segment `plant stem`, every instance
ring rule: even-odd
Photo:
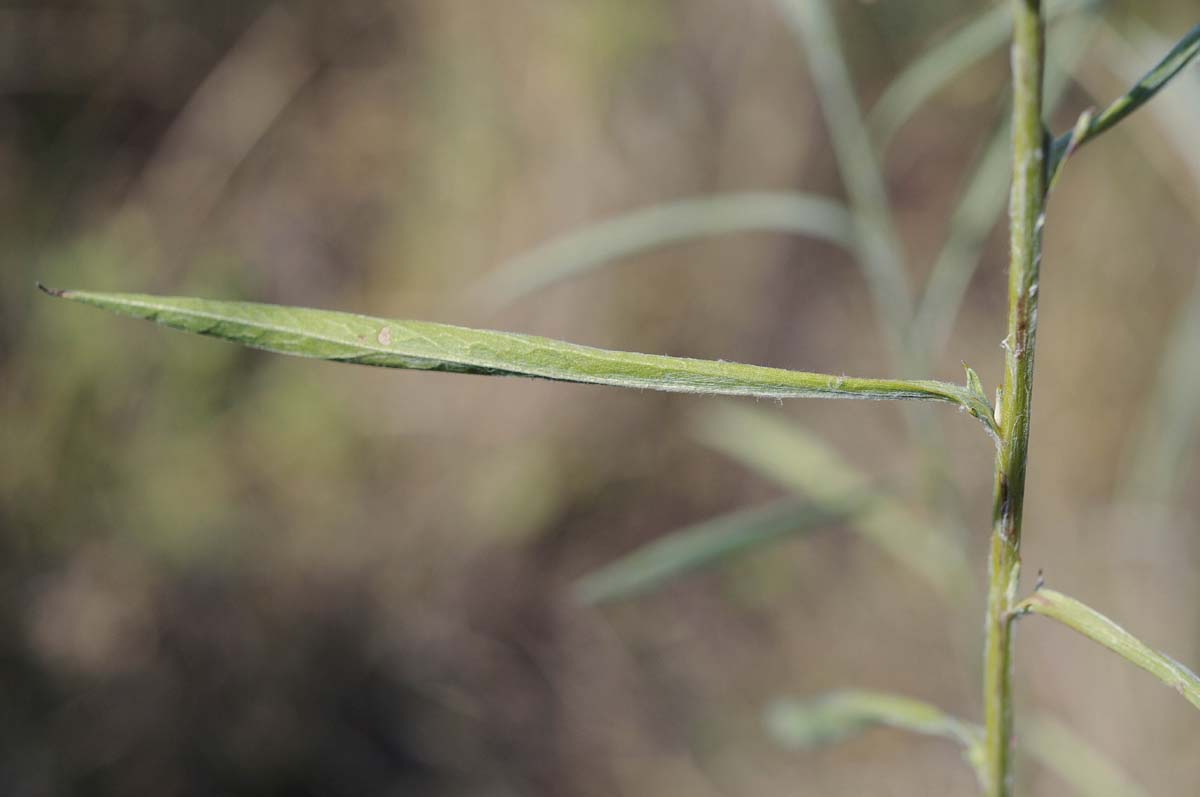
[[[1014,95],[1013,130],[1013,176],[1010,199],[1010,264],[1008,333],[1004,343],[1006,358],[1004,380],[999,405],[1000,440],[996,460],[994,524],[989,571],[990,580],[986,621],[984,696],[989,797],[1008,797],[1012,792],[1013,731],[1011,610],[1015,602],[1020,568],[1020,548],[1037,317],[1037,300],[1045,194],[1045,136],[1041,118],[1043,85],[1044,35],[1041,0],[1012,0],[1014,31],[1012,62]]]

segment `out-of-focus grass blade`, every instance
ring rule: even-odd
[[[1067,133],[1054,140],[1048,155],[1047,172],[1051,185],[1056,179],[1068,152],[1084,145],[1106,132],[1147,102],[1176,77],[1200,52],[1200,24],[1188,32],[1151,71],[1145,75],[1124,95],[1099,113],[1093,115],[1084,129]]]
[[[769,736],[780,746],[790,749],[807,749],[837,743],[874,727],[882,726],[953,740],[963,747],[964,757],[983,781],[985,762],[982,750],[983,728],[945,713],[931,704],[898,695],[857,690],[845,690],[826,694],[807,701],[778,700],[769,705],[765,713],[765,722]],[[1023,722],[1019,742],[1024,752],[1061,778],[1082,797],[1147,797],[1147,792],[1105,756],[1060,722],[1042,714]]]
[[[872,501],[851,517],[851,527],[931,585],[944,597],[952,600],[970,593],[974,580],[959,540],[935,524],[916,518],[900,500],[879,493],[865,476],[844,462],[836,453],[798,425],[756,408],[725,405],[702,414],[697,421],[697,434],[700,440],[782,485],[812,499],[820,507],[831,501],[835,507],[852,495],[873,495]]]
[[[946,346],[967,289],[978,267],[988,237],[1007,206],[1010,171],[1010,127],[1007,118],[988,143],[951,218],[949,235],[929,274],[913,322],[912,347],[932,362]],[[1067,20],[1057,27],[1050,50],[1055,55],[1046,63],[1045,104],[1052,111],[1065,95],[1070,82],[1070,75],[1096,32],[1098,23],[1089,16]],[[1011,29],[1008,8],[1002,8],[1006,20]]]
[[[765,722],[769,736],[780,746],[790,749],[807,749],[837,743],[874,727],[883,726],[949,739],[963,746],[964,757],[983,781],[985,762],[982,749],[983,728],[946,713],[931,704],[898,695],[857,690],[845,690],[826,694],[807,701],[778,700],[769,705],[765,713]],[[1044,715],[1032,717],[1022,725],[1019,742],[1024,752],[1061,778],[1082,797],[1147,797],[1147,792],[1105,756],[1060,722]]]
[[[1029,756],[1057,775],[1083,797],[1149,797],[1149,793],[1110,760],[1063,723],[1046,715],[1042,715],[1023,720],[1019,738],[1021,749]]]
[[[1149,672],[1165,684],[1176,690],[1195,706],[1200,709],[1200,678],[1188,668],[1166,655],[1154,650],[1109,619],[1077,600],[1049,589],[1041,589],[1015,606],[1013,612],[1015,616],[1032,613],[1054,619],[1107,648],[1133,664]]]
[[[775,4],[803,47],[827,124],[838,165],[849,196],[858,231],[860,260],[868,281],[876,309],[895,362],[905,364],[907,357],[905,341],[913,310],[913,297],[900,238],[895,231],[884,181],[873,144],[864,121],[840,44],[839,35],[827,0],[775,0]]]
[[[904,372],[921,372],[926,361],[912,346],[910,334],[915,307],[913,291],[902,240],[896,230],[882,169],[859,105],[829,0],[774,0],[777,7],[802,46],[829,131],[834,152],[855,219],[858,243],[858,259],[866,279],[891,363]],[[957,488],[944,469],[945,450],[939,429],[926,414],[915,411],[902,412],[909,434],[919,450],[918,474],[933,502],[950,518],[960,515]]]
[[[868,379],[826,375],[725,362],[611,351],[522,334],[479,330],[427,322],[389,320],[346,313],[252,303],[132,294],[43,289],[46,293],[193,333],[217,337],[277,353],[373,366],[498,376],[514,376],[695,394],[754,396],[764,398],[837,398],[929,400],[953,403],[966,407],[995,435],[986,400],[968,387],[939,382]]]
[[[764,506],[729,513],[680,530],[646,545],[579,580],[573,592],[580,602],[593,605],[626,599],[652,591],[680,576],[715,565],[729,558],[782,538],[823,528],[847,516],[860,501],[846,501],[844,510],[838,512],[799,503],[791,498]]]
[[[768,733],[777,744],[790,749],[807,749],[837,742],[875,726],[887,726],[920,734],[950,739],[962,745],[965,758],[983,782],[982,771],[984,760],[982,748],[983,730],[978,727],[947,714],[931,704],[897,695],[857,690],[848,690],[829,693],[808,701],[779,700],[768,707],[765,719]]]
[[[964,70],[988,57],[1010,40],[1012,32],[1011,10],[1007,6],[998,5],[965,25],[928,50],[909,65],[892,82],[871,110],[868,120],[878,152],[885,152],[895,135],[920,107],[949,82],[959,77]],[[1046,17],[1051,21],[1064,15],[1099,5],[1102,0],[1062,0],[1047,4]]]
[[[914,348],[933,361],[945,347],[968,287],[978,267],[987,240],[1007,204],[1006,188],[1009,177],[1009,126],[1006,122],[990,140],[951,218],[949,235],[929,273],[914,320],[912,336]]]
[[[851,250],[854,245],[854,224],[846,207],[832,200],[796,192],[758,192],[721,195],[662,204],[628,213],[553,239],[508,262],[482,282],[479,293],[487,302],[507,302],[628,256],[678,242],[736,232],[761,231],[810,236]]]
[[[1123,499],[1168,501],[1177,494],[1188,471],[1186,466],[1188,457],[1195,449],[1200,402],[1200,278],[1196,278],[1189,300],[1178,312],[1167,338],[1167,344],[1160,363],[1156,386],[1148,403],[1148,409],[1136,439],[1136,447],[1127,462],[1119,488]]]

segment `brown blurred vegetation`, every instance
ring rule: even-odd
[[[620,211],[714,191],[794,188],[840,196],[840,181],[801,53],[767,0],[381,0],[214,3],[116,1],[7,4],[0,10],[0,475],[0,793],[7,795],[598,795],[969,794],[973,780],[950,745],[882,730],[819,752],[781,753],[762,734],[761,707],[773,697],[851,686],[900,691],[978,718],[977,662],[955,642],[981,616],[991,452],[970,422],[940,411],[963,499],[980,593],[950,616],[923,584],[844,528],[786,542],[615,609],[581,609],[567,593],[572,580],[665,531],[775,495],[777,488],[695,443],[690,417],[713,401],[584,387],[352,368],[277,358],[48,302],[32,284],[241,298],[528,331],[602,346],[869,375],[889,372],[861,273],[843,253],[804,240],[757,233],[666,248],[496,309],[476,292],[483,274],[542,240]],[[1154,145],[1155,125],[1141,116],[1078,156],[1054,199],[1042,289],[1042,329],[1028,505],[1026,571],[1086,600],[1186,663],[1199,663],[1200,563],[1194,449],[1176,495],[1114,498],[1174,314],[1190,291],[1198,260],[1197,186]],[[1062,718],[1156,794],[1191,794],[1200,784],[1196,715],[1150,678],[1059,628],[1029,621],[1018,646],[1021,701]],[[889,190],[918,275],[933,261],[970,161],[997,123],[1007,66],[1000,52],[956,81],[904,129],[888,157]],[[860,96],[869,104],[904,63],[988,3],[837,2]],[[881,482],[916,495],[914,457],[894,406],[810,401],[772,409],[816,430]],[[1004,235],[998,228],[935,377],[959,380],[962,359],[997,383],[1003,322]],[[1195,23],[1191,2],[1167,0],[1114,7],[1117,27],[1135,15],[1170,36]],[[1076,86],[1056,124],[1118,93],[1122,83],[1086,57],[1081,71],[1109,93],[1096,99]],[[1061,794],[1055,776],[1025,764],[1025,794]]]

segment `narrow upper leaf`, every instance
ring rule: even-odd
[[[1053,184],[1066,158],[1071,152],[1109,130],[1152,98],[1189,64],[1200,52],[1200,24],[1190,30],[1161,61],[1124,95],[1101,112],[1085,120],[1086,124],[1061,136],[1054,141],[1050,149],[1047,170],[1049,184]]]
[[[1171,658],[1151,648],[1109,619],[1077,600],[1049,589],[1041,589],[1014,607],[1014,616],[1026,613],[1038,614],[1058,621],[1111,650],[1135,665],[1149,672],[1181,694],[1196,707],[1200,709],[1200,678],[1188,668]]]
[[[990,408],[979,406],[977,397],[964,386],[934,381],[869,379],[804,372],[717,361],[610,351],[523,334],[480,330],[427,322],[390,320],[346,313],[262,304],[133,294],[46,290],[54,295],[194,333],[217,337],[272,352],[373,366],[488,375],[516,376],[686,393],[777,398],[837,398],[940,401],[960,405],[977,417],[990,420]]]

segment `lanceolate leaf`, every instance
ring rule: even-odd
[[[725,362],[603,350],[524,334],[480,330],[427,322],[389,320],[346,313],[262,304],[133,294],[43,290],[54,295],[194,333],[217,337],[271,352],[372,366],[487,375],[514,376],[685,393],[776,398],[846,398],[892,400],[901,399],[939,401],[959,405],[990,427],[990,407],[965,386],[933,381],[870,379],[803,372]]]
[[[1040,589],[1014,607],[1014,614],[1030,613],[1042,615],[1058,621],[1111,650],[1135,665],[1149,672],[1182,695],[1196,707],[1200,709],[1200,677],[1179,662],[1151,648],[1109,619],[1077,600],[1049,589]]]

